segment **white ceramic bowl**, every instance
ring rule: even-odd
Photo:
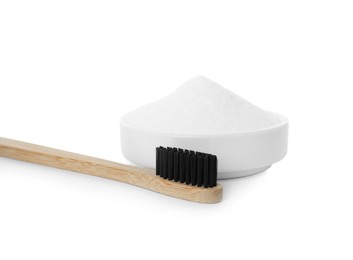
[[[286,155],[288,138],[288,120],[283,116],[278,115],[281,119],[281,123],[273,127],[250,132],[230,134],[210,135],[179,135],[157,132],[148,131],[131,126],[123,116],[120,121],[121,133],[121,146],[124,156],[130,161],[138,165],[149,168],[155,168],[156,159],[155,154],[155,148],[159,146],[170,147],[175,147],[214,154],[218,157],[218,179],[225,179],[245,176],[261,172],[267,169],[274,163],[279,161]]]

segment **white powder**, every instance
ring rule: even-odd
[[[162,99],[142,107],[127,114],[125,119],[132,126],[147,130],[168,133],[183,135],[203,135],[214,134],[237,133],[259,130],[279,124],[281,120],[276,114],[261,109],[216,83],[202,76],[198,76],[184,83],[174,92]]]

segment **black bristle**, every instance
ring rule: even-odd
[[[191,185],[194,186],[196,185],[197,181],[197,159],[195,155],[193,154],[192,154],[190,159],[191,165],[190,169],[191,173]]]
[[[163,147],[159,147],[158,152],[159,160],[159,164],[158,162],[157,168],[159,168],[159,173],[162,178],[161,174],[162,174],[163,161],[162,158]]]
[[[168,152],[168,170],[167,177],[168,175],[168,180],[172,180],[174,176],[173,169],[174,171],[174,167],[173,163],[174,165],[173,159],[174,161],[173,153],[174,153],[172,149],[169,149]]]
[[[185,182],[186,184],[190,184],[191,182],[190,166],[190,158],[189,154],[186,154],[185,157]]]
[[[216,156],[215,155],[211,155],[211,156],[214,160],[214,166],[212,172],[213,172],[211,176],[211,173],[210,176],[212,179],[213,180],[211,184],[210,182],[210,187],[213,187],[217,185],[217,181],[218,165],[218,161]]]
[[[215,180],[216,182],[215,177],[217,173],[217,169],[216,158],[215,156],[210,156],[210,165],[209,174],[210,172],[209,177],[209,183],[210,187],[212,187],[216,185]]]
[[[168,156],[168,152],[167,149],[163,148],[162,153],[162,168],[161,177],[164,177],[162,178],[167,179],[168,175],[168,162],[167,164],[168,158],[167,160]]]
[[[165,179],[171,180],[189,185],[200,187],[211,188],[217,186],[217,156],[206,153],[191,151],[186,149],[184,150],[180,148],[170,147],[165,148],[163,147],[156,147],[156,174]]]
[[[203,159],[204,160],[203,163],[204,163],[203,170],[203,180],[204,186],[205,188],[209,187],[209,155],[206,154]]]
[[[180,182],[183,183],[185,182],[185,154],[181,152],[179,155],[179,174]]]
[[[197,155],[197,186],[200,187],[202,186],[203,182],[203,158],[201,154],[201,152],[198,157]]]
[[[180,174],[179,167],[180,166],[179,163],[179,153],[177,149],[174,152],[174,180],[175,182],[179,182],[180,178],[179,179]]]
[[[159,175],[160,175],[160,155],[159,151],[160,149],[158,146],[156,149],[156,174]]]

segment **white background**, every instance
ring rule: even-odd
[[[165,96],[191,77],[202,74],[223,85],[261,107],[286,115],[290,121],[289,153],[286,158],[264,173],[249,177],[220,182],[224,185],[224,199],[220,204],[208,205],[186,202],[113,181],[0,158],[0,259],[189,259],[353,259],[353,174],[352,170],[353,94],[353,7],[351,1],[131,1],[11,1],[0,1],[0,136],[21,140],[126,163],[120,151],[119,130],[119,117],[130,110]]]

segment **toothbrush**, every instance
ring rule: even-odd
[[[114,180],[137,186],[143,188],[166,195],[185,200],[202,203],[216,203],[221,201],[223,190],[222,186],[216,182],[217,178],[217,160],[216,156],[208,154],[173,148],[168,148],[160,147],[156,148],[156,170],[141,168],[101,159],[42,146],[4,138],[0,138],[0,156],[18,160],[47,166],[91,175]]]

